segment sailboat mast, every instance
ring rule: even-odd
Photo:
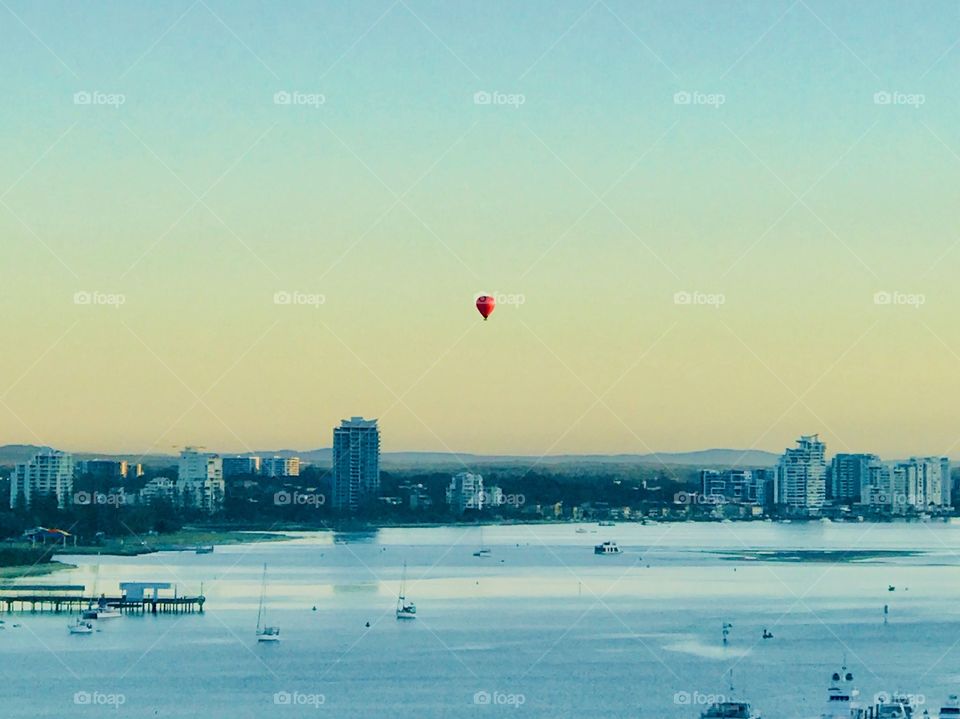
[[[261,588],[257,621],[257,631],[259,632],[261,628],[261,622],[264,617],[264,607],[266,583],[266,576],[267,566],[264,564]]]

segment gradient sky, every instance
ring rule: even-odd
[[[0,442],[47,443],[67,449],[147,452],[193,443],[224,451],[329,445],[338,419],[356,414],[381,418],[384,449],[525,453],[674,451],[719,446],[780,450],[801,433],[821,432],[830,450],[960,455],[960,370],[958,181],[960,170],[960,11],[955,2],[633,2],[601,0],[295,2],[35,3],[7,0],[0,9],[0,280]],[[485,324],[471,306],[479,292],[523,295],[523,305],[501,305]],[[274,104],[277,91],[323,94],[319,107]],[[74,104],[76,92],[123,94],[122,106]],[[275,304],[274,294],[286,291],[324,296],[322,306]],[[74,303],[78,291],[121,294],[121,307]],[[523,105],[476,105],[477,91],[523,95]],[[676,304],[677,292],[723,295],[723,306]],[[677,104],[677,92],[722,95],[723,105]],[[876,292],[922,295],[923,305],[875,303]],[[877,92],[900,93],[890,105],[875,102]]]

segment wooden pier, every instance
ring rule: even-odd
[[[85,596],[85,585],[41,585],[14,584],[0,586],[0,609],[6,613],[19,612],[42,613],[79,613],[98,606],[107,606],[128,614],[174,614],[203,613],[206,599],[202,594],[195,596],[161,596],[155,591],[152,596],[144,596],[142,592],[127,592],[120,596]]]

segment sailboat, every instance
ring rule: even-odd
[[[94,620],[118,618],[122,616],[121,612],[116,607],[112,607],[108,605],[104,594],[101,594],[95,608],[91,599],[87,608],[82,614],[82,620]],[[99,585],[100,563],[98,554],[98,562],[96,568],[93,594],[96,595]]]
[[[396,608],[396,617],[398,620],[405,619],[416,619],[416,605],[411,601],[408,602],[405,595],[406,587],[406,562],[404,562],[400,588]]]
[[[483,525],[480,528],[480,548],[472,554],[473,556],[483,558],[490,557],[492,553],[490,549],[484,546],[483,533]]]
[[[280,642],[280,631],[279,627],[266,625],[266,618],[265,600],[266,584],[266,577],[267,567],[265,563],[264,566],[258,614],[256,634],[258,642]]]
[[[92,634],[94,630],[93,628],[93,624],[79,617],[77,617],[75,621],[68,625],[68,629],[71,634]]]

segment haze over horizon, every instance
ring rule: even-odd
[[[957,178],[960,167],[960,63],[955,2],[861,6],[791,0],[706,7],[686,2],[637,6],[621,0],[446,5],[428,0],[384,0],[339,6],[212,1],[138,5],[109,0],[88,7],[12,0],[0,10],[0,88],[8,100],[0,110],[0,303],[7,342],[0,357],[0,435],[4,442],[43,444],[80,451],[165,452],[175,445],[202,444],[225,451],[323,446],[340,417],[380,417],[384,449],[538,455],[673,452],[722,446],[781,452],[801,434],[819,431],[830,452],[865,451],[888,457],[955,454],[960,442],[955,400],[960,386]],[[481,291],[503,300],[487,323],[472,308]]]

